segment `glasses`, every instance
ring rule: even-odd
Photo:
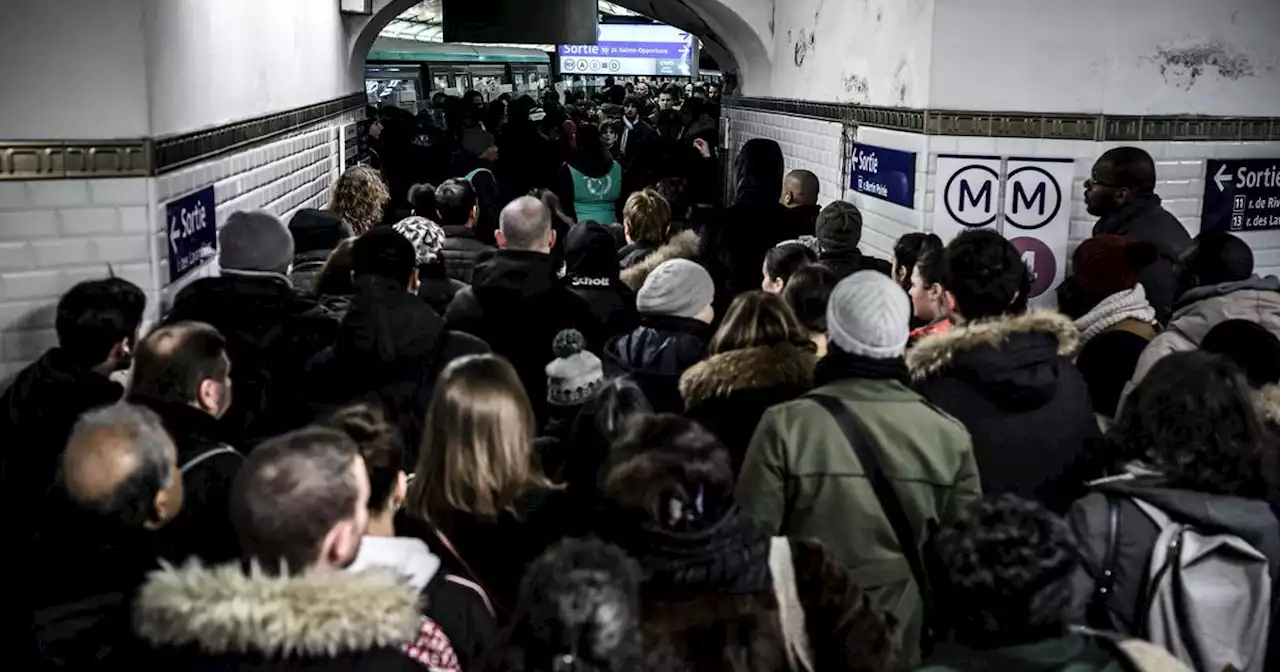
[[[1086,191],[1091,189],[1096,186],[1116,189],[1123,188],[1121,185],[1095,180],[1092,178],[1087,178],[1084,182],[1084,187]]]

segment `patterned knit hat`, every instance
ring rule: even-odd
[[[584,337],[578,330],[567,329],[558,333],[553,342],[553,349],[557,358],[544,367],[547,377],[548,400],[552,405],[563,406],[580,406],[592,397],[604,381],[602,362],[598,357],[585,349],[586,342]]]
[[[439,258],[445,239],[445,233],[439,225],[423,217],[413,216],[402,220],[394,226],[395,231],[407,238],[413,245],[415,249],[417,264],[421,266],[432,264]]]

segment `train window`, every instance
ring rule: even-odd
[[[436,75],[433,77],[434,89],[437,90],[441,90],[450,88],[450,78],[446,75]]]

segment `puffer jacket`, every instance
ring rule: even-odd
[[[686,408],[685,415],[713,433],[729,451],[734,473],[739,471],[755,428],[752,422],[744,422],[743,418],[759,418],[770,407],[790,401],[810,390],[817,358],[812,352],[788,343],[771,346],[760,346],[716,354],[688,369],[680,378],[680,392]]]
[[[639,258],[635,259],[620,272],[620,279],[633,291],[638,292],[649,275],[662,263],[674,259],[697,260],[699,255],[699,242],[697,234],[692,231],[685,231],[675,235],[665,244]]]
[[[933,404],[963,423],[970,433],[984,492],[995,494],[1009,492],[1041,501],[1059,513],[1083,493],[1084,483],[1101,474],[1088,472],[1090,451],[1101,439],[1085,380],[1070,360],[1078,345],[1078,332],[1073,321],[1058,313],[1043,311],[959,325],[944,334],[923,339],[907,352],[906,360],[918,390]]]
[[[1141,354],[1127,391],[1138,385],[1158,360],[1169,354],[1197,349],[1204,336],[1215,326],[1227,320],[1240,319],[1259,324],[1280,338],[1280,278],[1275,276],[1261,277],[1255,276],[1247,280],[1196,288],[1188,291],[1182,296],[1172,318],[1164,332],[1154,338]]]
[[[680,413],[683,409],[678,388],[679,380],[685,371],[705,358],[711,334],[710,326],[697,320],[673,316],[641,315],[639,328],[614,338],[605,345],[604,360],[606,367],[614,372],[629,374],[642,389],[656,412]]]
[[[903,628],[904,659],[917,660],[924,618],[922,598],[905,557],[862,467],[835,419],[817,403],[804,397],[766,410],[755,431],[737,485],[737,501],[768,533],[821,540],[849,570],[855,583],[868,591],[877,606],[894,614]],[[919,543],[926,544],[931,528],[953,522],[964,508],[982,495],[970,436],[960,422],[939,411],[901,382],[890,380],[843,379],[813,391],[841,399],[860,421],[871,440],[877,444],[882,467],[897,491]]]
[[[475,230],[460,226],[444,226],[443,229],[446,235],[441,252],[448,277],[468,284],[472,283],[476,264],[492,255],[497,249],[482,241]]]

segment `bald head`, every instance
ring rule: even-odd
[[[783,202],[787,207],[798,207],[816,205],[820,189],[819,181],[815,174],[807,170],[793,170],[784,177]]]
[[[155,413],[143,407],[120,403],[88,412],[75,425],[61,461],[61,484],[69,500],[85,509],[133,527],[158,527],[175,515],[182,504],[181,476],[178,472],[176,448]]]
[[[499,245],[504,249],[531,251],[549,253],[554,243],[551,211],[542,200],[529,196],[525,196],[514,200],[503,209],[500,216]]]

